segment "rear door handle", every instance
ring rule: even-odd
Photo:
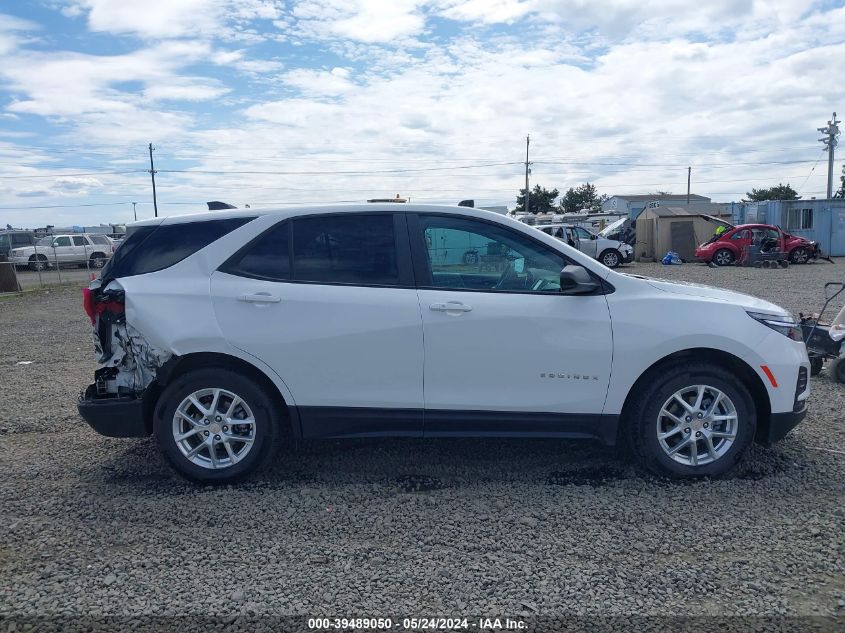
[[[250,303],[278,303],[282,300],[280,297],[271,295],[268,293],[256,293],[250,294],[240,295],[237,300]]]
[[[472,311],[472,307],[457,301],[451,301],[444,303],[434,303],[430,305],[430,310],[442,312],[468,312]]]

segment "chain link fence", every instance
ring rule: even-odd
[[[17,293],[33,289],[60,286],[84,286],[97,276],[111,255],[110,248],[108,254],[96,251],[88,244],[70,248],[35,246],[25,260],[17,258],[12,261],[0,254],[0,295]]]

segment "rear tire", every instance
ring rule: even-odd
[[[716,251],[713,256],[712,261],[718,266],[725,266],[733,264],[735,260],[735,256],[731,250],[726,248],[723,248]]]
[[[688,364],[665,367],[640,384],[642,391],[628,407],[625,421],[632,451],[642,465],[656,474],[678,478],[725,475],[736,467],[746,452],[756,434],[756,410],[749,392],[733,373],[713,364],[692,362]],[[692,410],[685,409],[675,397],[679,393]],[[697,398],[701,398],[699,406],[695,406]],[[698,387],[703,388],[699,397]]]
[[[164,456],[179,473],[190,480],[205,483],[230,483],[239,481],[266,465],[276,455],[278,440],[281,434],[280,414],[272,398],[259,386],[247,377],[221,367],[192,370],[175,379],[162,393],[157,405],[154,420],[154,436]]]
[[[93,268],[98,269],[102,268],[105,264],[107,259],[104,253],[98,252],[91,255],[90,260],[90,267]]]

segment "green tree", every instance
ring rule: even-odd
[[[603,202],[609,197],[606,194],[598,195],[596,187],[588,182],[575,188],[568,189],[561,200],[560,208],[563,213],[575,213],[583,209],[589,209],[595,211],[599,211]]]
[[[530,193],[529,200],[529,208],[528,212],[533,214],[542,213],[551,213],[555,211],[555,206],[554,201],[559,195],[559,189],[547,190],[539,185],[535,185]],[[525,189],[522,188],[516,199],[517,204],[514,212],[525,213]]]
[[[757,189],[753,189],[746,194],[747,198],[746,202],[753,201],[778,200],[794,200],[799,199],[797,192],[788,184],[779,184],[771,188]]]
[[[842,170],[842,176],[840,177],[841,185],[838,191],[834,193],[834,197],[839,198],[845,198],[845,165],[843,165]]]

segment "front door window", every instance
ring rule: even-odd
[[[535,242],[505,228],[471,219],[440,216],[422,216],[420,220],[423,229],[430,278],[424,285],[435,288],[449,288],[495,292],[540,292],[557,293],[560,289],[560,273],[565,263],[562,256]]]

